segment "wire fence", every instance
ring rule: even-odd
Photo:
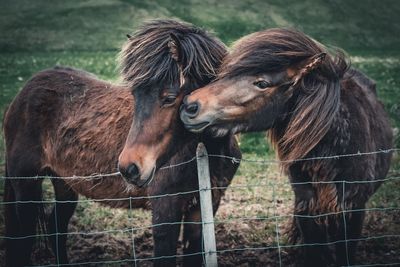
[[[400,183],[400,175],[393,171],[387,178],[360,180],[345,179],[336,181],[310,181],[290,183],[290,181],[269,179],[265,182],[239,183],[224,187],[219,186],[166,194],[137,196],[122,198],[114,198],[71,200],[57,200],[53,199],[45,200],[3,201],[0,205],[13,204],[47,204],[82,203],[122,201],[129,201],[128,219],[130,227],[92,231],[73,231],[66,233],[61,232],[49,233],[21,236],[8,236],[0,235],[0,240],[25,239],[35,237],[56,237],[56,243],[61,236],[93,236],[107,234],[124,234],[129,235],[131,249],[130,258],[114,260],[76,262],[68,264],[57,263],[39,266],[73,266],[77,264],[90,266],[101,265],[124,264],[137,265],[143,262],[166,259],[173,257],[180,258],[198,255],[205,257],[210,253],[214,253],[219,257],[225,253],[252,252],[272,250],[277,250],[276,265],[283,266],[285,256],[283,250],[288,249],[303,248],[309,246],[330,246],[341,243],[345,244],[347,257],[348,257],[348,244],[355,241],[364,242],[376,240],[380,242],[393,239],[400,244],[400,236],[399,227],[395,227],[395,232],[365,236],[356,239],[348,237],[348,229],[346,229],[346,214],[360,212],[382,212],[387,213],[400,211],[400,204],[387,206],[372,207],[360,209],[346,208],[345,201],[345,187],[356,184],[381,183],[390,181]],[[163,198],[202,193],[203,191],[222,190],[228,190],[255,189],[270,190],[273,214],[245,216],[230,216],[221,219],[217,218],[209,221],[187,221],[167,222],[134,227],[134,220],[132,202],[138,200],[149,200],[157,198]],[[200,225],[204,226],[209,224],[222,225],[236,224],[240,223],[254,223],[261,222],[270,224],[272,228],[271,242],[266,246],[264,241],[260,246],[251,246],[227,247],[220,247],[212,251],[207,251],[205,247],[201,252],[189,254],[179,254],[170,256],[154,257],[140,257],[136,251],[136,235],[138,231],[150,230],[156,227],[168,225]],[[283,186],[307,185],[306,184],[316,185],[321,184],[330,184],[341,185],[342,192],[341,209],[337,211],[310,215],[304,215],[288,213],[282,214],[278,213],[279,207],[278,190]],[[340,215],[344,222],[344,239],[320,243],[302,243],[292,244],[283,239],[282,222],[295,218],[309,218],[316,219]],[[120,179],[120,172],[105,174],[94,174],[87,176],[79,176],[75,175],[68,177],[41,176],[29,177],[0,177],[0,180],[11,179],[53,179],[76,180],[111,179]],[[400,148],[393,148],[384,150],[320,157],[297,159],[290,162],[296,162],[357,157],[386,153],[399,152]],[[275,165],[289,162],[269,159],[240,159],[224,155],[209,154],[208,158],[225,158],[235,163],[243,163],[256,164],[263,167],[267,165]],[[400,260],[393,262],[377,262],[361,265],[350,265],[350,260],[347,258],[347,266],[400,266]],[[186,161],[177,164],[164,166],[159,169],[170,169],[185,165],[199,160],[199,156],[194,156]],[[400,253],[400,247],[397,248],[396,254]],[[57,209],[54,214],[57,220]],[[209,203],[211,210],[213,203]],[[53,252],[58,255],[58,251]]]

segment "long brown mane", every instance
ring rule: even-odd
[[[241,39],[234,45],[233,52],[226,57],[218,78],[233,77],[238,75],[279,72],[297,65],[304,60],[320,53],[327,53],[328,55],[319,67],[300,81],[294,89],[294,99],[288,104],[291,108],[286,116],[271,129],[269,133],[273,144],[277,147],[278,153],[281,160],[288,161],[305,157],[320,141],[329,129],[340,105],[340,79],[348,68],[344,54],[339,51],[329,53],[326,47],[298,31],[291,29],[271,29],[266,31],[255,33]]]
[[[121,75],[131,89],[155,83],[174,84],[181,71],[184,77],[203,82],[198,86],[202,86],[214,79],[216,75],[216,71],[227,52],[225,45],[205,31],[187,23],[170,20],[156,20],[146,23],[135,32],[125,43],[119,56]],[[180,53],[179,58],[174,59],[174,55],[168,56],[171,52],[169,46],[169,42],[173,41],[170,35],[172,34],[179,39],[180,47]],[[184,68],[180,70],[177,61]]]

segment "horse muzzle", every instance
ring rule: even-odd
[[[201,132],[211,124],[211,122],[209,121],[198,120],[197,116],[199,112],[199,106],[196,102],[188,105],[187,104],[183,104],[180,109],[180,116],[181,120],[184,124],[184,127],[188,130],[194,133],[199,133]]]
[[[146,186],[151,182],[154,177],[156,168],[154,166],[150,172],[151,173],[146,173],[142,174],[139,168],[136,164],[132,163],[125,167],[118,163],[118,167],[119,171],[125,180],[129,183],[139,187],[143,187]]]

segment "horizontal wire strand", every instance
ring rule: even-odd
[[[144,230],[167,225],[194,225],[209,224],[213,222],[189,221],[179,221],[173,222],[161,223],[138,227],[130,227],[118,229],[113,229],[100,231],[80,232],[66,232],[60,233],[28,235],[19,237],[0,236],[0,239],[8,239],[12,240],[19,239],[26,239],[34,237],[49,237],[57,235],[80,235],[87,236],[105,234],[111,234],[124,233],[132,231]],[[344,213],[376,211],[399,211],[400,207],[386,207],[384,208],[375,208],[355,209],[343,211],[332,212],[320,214],[312,215],[302,215],[292,214],[280,215],[268,216],[246,217],[233,217],[228,219],[218,220],[214,221],[215,224],[225,224],[234,223],[238,221],[268,221],[291,218],[321,218],[319,217],[338,215]]]
[[[156,198],[171,197],[190,194],[198,193],[202,190],[197,189],[195,190],[191,190],[174,193],[161,194],[157,195],[131,197],[119,198],[88,199],[80,200],[30,200],[12,201],[0,202],[0,205],[23,203],[28,203],[37,204],[44,203],[42,204],[63,203],[76,203],[99,202],[126,201],[133,200],[156,199]],[[338,183],[353,184],[378,183],[387,181],[396,180],[400,180],[400,176],[393,176],[391,177],[366,181],[362,180],[352,181],[341,180],[333,181],[318,181],[296,182],[288,182],[275,183],[278,185],[295,185],[318,184],[340,184]],[[223,186],[217,186],[209,188],[212,190],[222,190],[246,188],[257,187],[268,187],[271,185],[268,183],[259,183],[255,184],[243,184]]]
[[[325,156],[305,158],[301,159],[289,160],[283,161],[279,160],[261,159],[263,160],[251,159],[244,159],[228,156],[227,155],[209,154],[208,157],[229,159],[234,163],[246,162],[253,163],[269,164],[270,163],[275,164],[295,162],[309,161],[318,160],[333,159],[337,159],[347,157],[365,156],[370,155],[400,151],[400,148],[392,148],[388,149],[369,152],[362,152],[346,154],[342,154],[330,156]],[[45,178],[52,179],[63,179],[67,180],[86,179],[100,179],[106,177],[112,177],[119,176],[122,174],[119,172],[112,172],[114,173],[102,174],[93,174],[85,176],[81,175],[63,176],[45,176],[41,175],[33,176],[29,176],[11,177],[1,176],[0,179],[6,179],[10,178],[15,179],[30,179],[34,178],[39,179]],[[162,170],[169,169],[179,167],[190,163],[196,160],[198,158],[195,156],[186,161],[180,163],[163,166],[158,169]]]
[[[285,161],[264,159],[260,160],[254,159],[241,159],[224,155],[209,154],[208,156],[212,158],[221,158],[228,159],[235,163],[244,162],[266,164],[275,164],[306,161],[332,159],[370,155],[400,151],[399,147],[390,149],[368,152],[362,152],[322,157],[314,157]],[[273,220],[294,217],[315,218],[353,212],[374,211],[395,211],[400,210],[400,207],[386,207],[382,208],[374,208],[356,209],[313,215],[296,215],[292,214],[263,217],[239,217],[222,220],[216,220],[215,224],[230,223],[236,221],[269,220]],[[127,197],[128,198],[93,199],[70,201],[69,200],[59,201],[54,200],[30,201],[31,200],[23,201],[1,202],[0,204],[31,203],[46,203],[50,204],[57,203],[120,201],[137,200],[176,196],[180,195],[197,193],[201,190],[191,190],[189,191],[149,196]],[[121,233],[152,228],[165,225],[182,224],[201,224],[203,222],[173,222],[171,223],[163,223],[140,227],[135,227],[120,229],[114,229],[102,231],[58,233],[17,237],[12,237],[0,236],[0,239],[21,239],[41,236],[64,235],[91,235]],[[359,180],[353,181],[349,180],[296,182],[292,183],[288,182],[282,182],[282,184],[300,185],[309,184],[330,184],[343,183],[350,184],[377,183],[392,180],[399,180],[400,176],[391,177],[372,180]],[[115,172],[106,174],[94,174],[86,176],[79,176],[75,175],[67,177],[38,176],[30,177],[0,177],[0,179],[39,179],[43,178],[58,179],[74,179],[78,180],[87,179],[97,179],[120,176],[120,172]],[[364,241],[383,238],[400,237],[400,235],[392,234],[377,236],[371,236],[355,239],[340,240],[323,243],[284,245],[279,245],[279,248],[289,248],[307,246],[334,245],[341,242]],[[125,263],[133,262],[135,259],[123,259],[120,260],[81,262],[66,264],[61,264],[43,265],[46,266],[67,266],[78,265]],[[248,184],[232,185],[224,187],[214,187],[210,190],[236,189],[240,188],[259,187],[269,186],[271,183],[259,183],[257,184]],[[217,250],[216,253],[222,253],[249,250],[278,249],[278,246],[270,246],[266,247],[252,247]],[[136,261],[147,261],[177,257],[183,257],[203,254],[203,252],[189,254],[144,258],[136,258]],[[174,168],[188,164],[195,161],[196,157],[190,159],[182,162],[161,167],[160,170],[164,170]],[[393,266],[400,263],[389,263],[387,264],[351,265],[354,266]]]

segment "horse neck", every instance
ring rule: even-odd
[[[225,136],[216,138],[217,137],[213,137],[208,134],[202,133],[199,141],[204,143],[206,147],[208,154],[217,155],[229,156],[234,157],[240,157],[235,148],[237,147],[236,144],[235,138],[233,135],[229,134]]]

